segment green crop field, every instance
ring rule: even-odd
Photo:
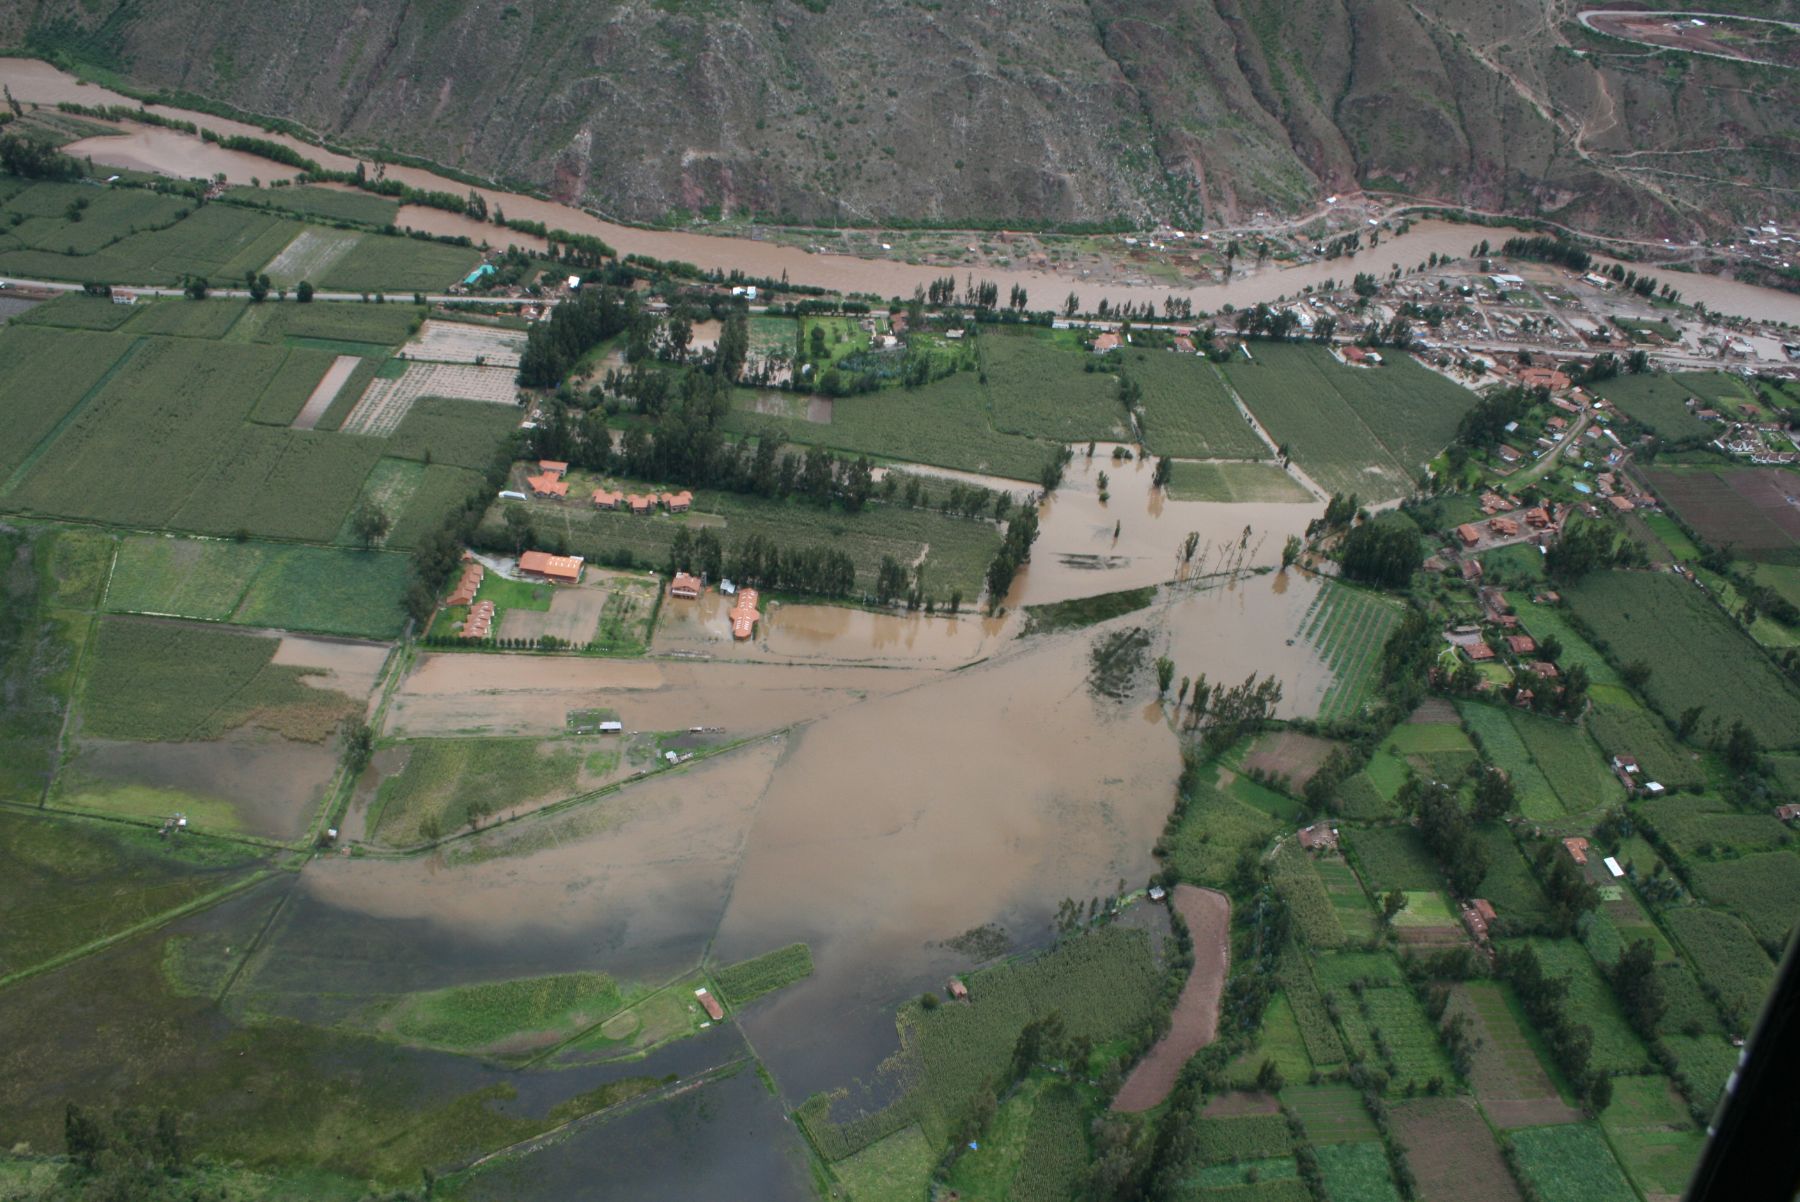
[[[1011,1197],[1035,1199],[1073,1199],[1085,1179],[1089,1153],[1087,1138],[1088,1117],[1079,1094],[1073,1086],[1059,1082],[1046,1087],[1038,1098],[1025,1139],[1021,1161],[1013,1181]]]
[[[1527,817],[1539,821],[1552,821],[1564,816],[1564,809],[1549,781],[1533,760],[1507,709],[1471,702],[1458,702],[1458,710],[1487,756],[1507,772],[1512,782],[1521,812]]]
[[[1665,910],[1664,923],[1689,959],[1732,1031],[1748,1031],[1774,980],[1774,968],[1770,958],[1747,927],[1737,919],[1721,911],[1685,906]]]
[[[505,440],[518,429],[522,414],[516,409],[484,402],[437,398],[422,398],[414,403],[387,442],[386,454],[480,471],[488,469]]]
[[[1288,905],[1292,918],[1302,937],[1311,947],[1324,948],[1342,946],[1346,935],[1332,900],[1314,867],[1310,855],[1293,840],[1284,844],[1271,863],[1271,876],[1276,888]]]
[[[1083,371],[1094,358],[1085,351],[1070,349],[1033,333],[1005,333],[984,334],[978,341],[987,383],[986,392],[997,431],[1064,442],[1121,439],[1125,433],[1124,412],[1117,398],[1117,381],[1111,373]]]
[[[1774,850],[1785,847],[1794,840],[1793,832],[1769,812],[1744,813],[1724,800],[1708,797],[1667,796],[1643,801],[1637,811],[1681,857],[1711,858],[1717,849],[1730,848],[1736,853]]]
[[[314,431],[289,430],[244,424],[222,454],[199,477],[191,495],[166,524],[176,528],[225,536],[245,529],[254,534],[316,542],[333,541],[382,452],[379,439]],[[123,513],[108,511],[109,520],[124,520]]]
[[[382,227],[392,224],[399,208],[398,202],[368,193],[313,186],[289,186],[277,188],[232,187],[226,190],[224,198],[232,203],[277,210],[305,218],[347,222]]]
[[[813,970],[812,954],[805,943],[796,943],[720,969],[714,974],[721,996],[731,1005],[740,1007],[762,996],[810,976]]]
[[[739,540],[758,534],[784,549],[827,546],[849,555],[856,563],[858,587],[872,590],[883,555],[891,555],[902,564],[912,564],[924,553],[925,594],[944,604],[952,592],[961,591],[965,606],[973,606],[983,586],[986,570],[1000,543],[1001,529],[991,522],[947,516],[938,511],[877,503],[856,514],[827,510],[796,500],[786,501],[696,489],[692,514],[685,518],[597,510],[579,502],[509,502],[493,506],[483,520],[483,529],[499,538],[506,504],[525,507],[541,539],[565,538],[571,551],[598,562],[620,550],[629,550],[639,562],[663,566],[677,528],[709,525],[724,545],[728,561]]]
[[[1645,693],[1663,716],[1673,718],[1695,705],[1701,707],[1701,733],[1742,720],[1766,746],[1785,747],[1800,744],[1800,694],[1750,641],[1690,584],[1671,574],[1615,571],[1592,574],[1565,594],[1576,612],[1610,647],[1610,654],[1620,663],[1642,662],[1652,669]]]
[[[1420,467],[1452,439],[1461,416],[1474,403],[1474,395],[1396,353],[1385,367],[1373,370],[1343,367],[1323,347],[1259,342],[1252,347],[1253,362],[1234,357],[1225,369],[1225,377],[1279,445],[1288,446],[1298,464],[1325,488],[1358,495],[1365,501],[1387,500],[1405,494]]]
[[[1324,1001],[1323,995],[1303,955],[1296,945],[1290,944],[1282,953],[1278,963],[1277,981],[1288,1003],[1307,1058],[1314,1065],[1324,1069],[1345,1062],[1345,1052],[1338,1030]]]
[[[1327,992],[1352,990],[1358,985],[1370,987],[1404,987],[1407,983],[1403,968],[1393,955],[1384,951],[1363,951],[1345,950],[1316,955],[1312,965],[1314,977],[1320,988]]]
[[[728,432],[762,435],[771,431],[790,443],[821,446],[841,452],[928,464],[1034,482],[1053,452],[1053,443],[996,430],[990,421],[986,393],[974,372],[964,371],[916,389],[891,389],[868,395],[835,399],[829,424],[755,413],[755,393],[741,389],[734,395],[733,410],[721,425]]]
[[[49,278],[122,284],[175,285],[186,275],[198,275],[220,286],[242,281],[246,271],[258,271],[302,229],[299,223],[278,216],[228,205],[203,205],[172,224],[156,229],[146,222],[138,232],[90,253],[70,257],[60,247],[54,252],[35,250],[0,251],[0,270]]]
[[[422,478],[414,488],[405,506],[397,516],[383,545],[388,548],[407,549],[418,545],[420,540],[439,529],[446,514],[462,505],[484,484],[482,474],[464,469],[435,463],[426,467]]]
[[[1318,717],[1323,720],[1355,717],[1372,694],[1383,647],[1399,621],[1401,611],[1392,601],[1378,594],[1328,581],[1322,583],[1296,634],[1316,649],[1332,672],[1332,680],[1319,701]]]
[[[1622,689],[1614,690],[1601,687],[1593,691],[1593,703],[1587,715],[1587,727],[1605,756],[1628,755],[1636,759],[1644,776],[1671,788],[1699,787],[1705,783],[1705,773],[1695,754],[1678,744],[1664,721],[1641,705]]]
[[[1379,1147],[1379,1133],[1357,1090],[1349,1085],[1290,1085],[1281,1092],[1281,1101],[1299,1117],[1309,1140],[1321,1148],[1343,1144],[1372,1143]]]
[[[1306,1080],[1314,1068],[1292,1007],[1285,993],[1276,993],[1265,1012],[1255,1045],[1241,1056],[1229,1069],[1229,1080],[1243,1088],[1252,1088],[1264,1062],[1273,1061],[1285,1080]],[[1340,1050],[1336,1055],[1340,1061],[1343,1055]]]
[[[1375,934],[1378,926],[1377,917],[1354,871],[1341,859],[1326,858],[1314,860],[1314,869],[1325,886],[1342,928],[1348,938],[1354,940],[1363,940]]]
[[[575,745],[546,744],[536,739],[431,739],[404,744],[410,754],[403,768],[383,781],[371,809],[370,828],[375,839],[390,845],[408,845],[455,833],[458,828],[509,808],[576,794],[586,754]]]
[[[1568,812],[1578,814],[1613,806],[1624,799],[1624,789],[1583,727],[1514,710],[1511,717],[1520,739]]]
[[[1706,375],[1645,373],[1636,375],[1623,375],[1599,384],[1592,390],[1617,407],[1622,413],[1666,439],[1682,440],[1693,438],[1709,440],[1717,434],[1718,428],[1695,417],[1685,406],[1689,399],[1700,395],[1694,384],[1709,380]],[[1710,402],[1702,398],[1700,405],[1710,407]]]
[[[277,427],[291,427],[313,391],[333,364],[335,356],[327,352],[303,348],[294,348],[289,350],[272,378],[252,407],[248,416],[251,421]]]
[[[1506,594],[1507,604],[1512,606],[1523,630],[1540,643],[1554,637],[1564,648],[1557,662],[1564,668],[1578,664],[1587,670],[1592,684],[1604,686],[1622,686],[1622,682],[1614,668],[1570,624],[1562,606],[1532,604],[1529,591],[1510,590]]]
[[[1390,826],[1345,831],[1345,842],[1356,868],[1369,889],[1379,897],[1396,888],[1405,891],[1426,891],[1442,888],[1443,880],[1418,831],[1410,826]]]
[[[1637,1195],[1626,1180],[1605,1139],[1595,1127],[1584,1123],[1518,1130],[1509,1134],[1515,1166],[1544,1202],[1636,1202]]]
[[[851,1156],[830,1165],[830,1172],[845,1188],[852,1202],[907,1202],[916,1198],[921,1183],[928,1181],[939,1156],[918,1125],[912,1124],[871,1144]]]
[[[0,377],[0,423],[4,423],[8,435],[0,443],[0,496],[5,494],[15,472],[32,462],[64,424],[78,415],[93,393],[106,383],[136,345],[128,336],[9,325],[0,328],[0,361],[7,365]]]
[[[1131,351],[1125,357],[1125,372],[1141,386],[1142,434],[1145,445],[1153,454],[1196,459],[1269,459],[1272,452],[1241,413],[1225,387],[1217,368],[1203,357],[1159,351]]]
[[[64,264],[80,263],[119,244],[127,244],[138,231],[149,231],[176,224],[192,205],[191,201],[135,189],[97,189],[83,184],[39,181],[0,202],[0,262],[5,270],[29,274],[21,264],[61,259]],[[71,205],[85,206],[74,220],[69,212]]]
[[[1488,870],[1479,887],[1477,894],[1493,904],[1498,915],[1522,923],[1536,923],[1549,918],[1549,905],[1511,834],[1504,827],[1489,826],[1478,829],[1477,838],[1487,854]]]
[[[220,630],[125,618],[109,618],[101,623],[83,701],[83,730],[92,736],[140,740],[212,739],[243,725],[255,725],[298,741],[320,742],[332,735],[341,719],[360,710],[361,702],[337,692],[313,687],[303,680],[309,670],[271,664],[279,640]]]
[[[1399,1202],[1399,1196],[1393,1183],[1385,1150],[1376,1142],[1359,1142],[1321,1146],[1315,1152],[1329,1202]]]
[[[346,254],[334,262],[321,280],[312,281],[319,288],[334,291],[403,294],[419,291],[437,293],[460,281],[482,261],[479,250],[396,236],[366,235]]]
[[[422,324],[422,311],[409,303],[367,304],[356,302],[331,302],[315,301],[304,305],[296,303],[265,304],[251,314],[259,320],[254,340],[268,342],[304,339],[353,343],[357,346],[342,353],[377,354],[379,348],[395,347],[408,340]]]
[[[1582,945],[1576,941],[1534,938],[1528,941],[1538,956],[1547,978],[1567,978],[1569,987],[1565,1005],[1577,1022],[1588,1025],[1594,1034],[1591,1063],[1596,1070],[1619,1073],[1636,1073],[1648,1063],[1644,1047],[1621,1013],[1608,984]]]
[[[231,620],[238,624],[301,631],[390,639],[399,636],[404,618],[400,602],[410,577],[409,562],[404,556],[379,552],[300,546],[274,548],[250,584]]]
[[[1294,503],[1317,504],[1313,494],[1286,472],[1272,464],[1243,462],[1199,462],[1182,460],[1173,462],[1167,489],[1170,498],[1179,501],[1195,501],[1221,503]]]
[[[1229,879],[1241,849],[1248,847],[1260,848],[1276,833],[1277,825],[1268,815],[1218,790],[1217,766],[1199,773],[1179,824],[1164,840],[1168,865],[1187,881],[1222,883]]]
[[[250,308],[250,302],[242,299],[215,299],[200,301],[173,299],[141,301],[133,308],[135,314],[123,331],[133,335],[156,335],[210,339],[224,338]]]
[[[8,319],[8,326],[41,325],[61,328],[106,331],[116,330],[135,315],[134,307],[114,302],[111,298],[89,296],[79,292],[68,292]]]
[[[113,612],[164,615],[225,622],[235,613],[251,581],[262,568],[272,548],[264,544],[135,535],[122,541],[107,588],[105,606]]]
[[[1366,771],[1358,771],[1347,778],[1340,784],[1334,802],[1335,812],[1344,817],[1362,821],[1370,821],[1399,816],[1399,810],[1393,798],[1385,794]]]
[[[1294,1141],[1285,1118],[1278,1114],[1202,1119],[1195,1124],[1192,1138],[1195,1163],[1206,1164],[1235,1161],[1248,1161],[1283,1156],[1293,1152]]]
[[[1784,948],[1800,912],[1800,857],[1786,851],[1753,854],[1716,862],[1688,863],[1688,875],[1697,893],[1741,918],[1766,949]]]
[[[579,972],[474,984],[406,995],[383,1013],[379,1024],[407,1042],[460,1050],[479,1050],[520,1034],[553,1032],[568,1036],[599,1022],[620,1009],[625,1002],[614,980],[601,973]]]

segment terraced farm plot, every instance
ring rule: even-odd
[[[1299,1117],[1308,1138],[1312,1143],[1323,1146],[1379,1141],[1379,1133],[1363,1102],[1360,1092],[1350,1085],[1290,1085],[1281,1091],[1281,1101]]]
[[[1393,602],[1376,594],[1327,581],[1322,585],[1295,633],[1316,649],[1332,670],[1332,682],[1319,701],[1318,717],[1322,720],[1351,717],[1359,713],[1374,689],[1382,649],[1400,619],[1400,610]]]
[[[1542,1061],[1540,1048],[1511,999],[1509,986],[1490,980],[1475,980],[1456,985],[1452,995],[1452,1012],[1466,1015],[1476,1044],[1471,1069],[1471,1084],[1489,1118],[1501,1128],[1578,1121],[1580,1112],[1564,1103]]]
[[[1317,504],[1317,499],[1299,481],[1273,464],[1249,462],[1203,462],[1177,459],[1172,465],[1167,491],[1173,500],[1224,503],[1280,503]]]
[[[1564,816],[1565,811],[1555,790],[1533,759],[1506,709],[1472,702],[1458,702],[1458,709],[1487,756],[1507,772],[1517,797],[1520,810],[1526,817],[1539,821],[1553,821]]]
[[[1518,1130],[1509,1136],[1518,1169],[1544,1202],[1636,1202],[1637,1197],[1597,1127],[1583,1123]]]
[[[342,425],[343,432],[385,436],[396,432],[417,398],[429,396],[514,406],[518,397],[514,371],[504,368],[440,363],[409,363],[400,377],[374,379]]]
[[[1701,732],[1708,731],[1715,720],[1724,728],[1741,719],[1766,747],[1783,748],[1800,743],[1800,694],[1747,637],[1690,584],[1670,573],[1595,572],[1565,593],[1573,609],[1610,647],[1611,654],[1622,663],[1641,661],[1652,669],[1644,693],[1664,717],[1673,719],[1692,706],[1701,707]]]
[[[1061,346],[1041,336],[995,332],[979,340],[987,382],[986,393],[997,431],[1064,442],[1119,439],[1127,432],[1115,376],[1110,371],[1088,371],[1094,357],[1086,352]]]
[[[323,278],[336,263],[354,248],[363,235],[357,232],[308,226],[295,236],[262,270],[277,288],[291,288],[303,281],[317,281]]]
[[[1455,1199],[1459,1202],[1524,1202],[1491,1132],[1472,1103],[1465,1098],[1423,1098],[1394,1103],[1389,1110],[1393,1133],[1405,1151],[1418,1183],[1418,1196],[1427,1199]]]
[[[1239,410],[1216,367],[1203,357],[1160,351],[1128,352],[1124,370],[1141,386],[1142,438],[1152,454],[1181,458],[1262,460],[1272,458],[1271,450]]]

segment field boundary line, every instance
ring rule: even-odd
[[[0,977],[0,990],[65,966],[193,913],[210,907],[273,875],[276,869],[265,867],[251,872],[241,879],[168,910],[69,950],[41,963]]]
[[[87,410],[93,400],[122,370],[149,340],[148,335],[139,335],[50,431],[41,438],[33,449],[0,487],[0,497],[9,496],[74,421]]]
[[[29,810],[41,814],[58,814],[87,820],[109,822],[148,829],[160,829],[161,820],[113,813],[68,805],[53,805],[33,806],[20,802],[5,800],[0,802],[0,808]],[[238,844],[274,852],[288,852],[301,849],[297,842],[285,842],[261,836],[221,831],[207,831],[204,838]]]
[[[79,700],[85,691],[87,673],[97,638],[105,602],[116,567],[122,540],[113,537],[106,579],[102,584],[94,609],[88,612],[88,630],[76,662],[75,671],[71,679],[69,695],[55,745],[56,759],[40,796],[40,809],[48,810],[51,793],[72,753],[68,745],[70,727],[80,706]]]
[[[292,897],[294,890],[290,887],[279,898],[262,924],[214,998],[215,1004],[222,1005],[251,959],[260,950],[270,930]]]

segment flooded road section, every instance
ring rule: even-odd
[[[1278,564],[1286,537],[1303,533],[1308,522],[1323,513],[1323,503],[1216,503],[1173,500],[1153,486],[1153,459],[1112,460],[1112,444],[1098,444],[1091,460],[1082,447],[1068,466],[1061,487],[1040,506],[1040,532],[1029,563],[1019,574],[1006,601],[1010,608],[1065,600],[1231,570]],[[1183,560],[1183,546],[1190,532],[1199,536],[1193,560]],[[1099,499],[1099,474],[1109,476],[1109,500]]]
[[[477,189],[492,208],[548,226],[601,237],[624,254],[642,254],[773,279],[787,274],[794,282],[889,297],[908,296],[944,273],[942,266],[824,254],[742,238],[638,228],[607,221],[571,206],[491,189]],[[1247,307],[1366,271],[1382,277],[1395,267],[1411,270],[1434,254],[1457,258],[1494,232],[1491,228],[1423,219],[1403,234],[1384,237],[1380,245],[1341,258],[1285,269],[1274,266],[1223,283],[1169,286],[1112,284],[1054,271],[982,270],[1004,290],[1017,285],[1042,298],[1076,293],[1085,309],[1093,312],[1103,298],[1113,305],[1148,302],[1158,307],[1168,295],[1190,296],[1199,308]],[[293,172],[273,162],[253,158],[255,169],[234,161],[218,167],[195,151],[134,133],[122,138],[89,138],[67,148],[98,163],[187,177],[223,170],[233,182],[290,178]],[[136,101],[96,85],[86,85],[42,61],[0,58],[0,79],[21,102],[137,105]],[[1682,275],[1682,296],[1720,312],[1768,320],[1800,321],[1800,298],[1714,276]],[[353,170],[356,160],[258,127],[164,106],[158,111],[225,134],[241,134],[281,142],[332,169]],[[412,228],[505,244],[508,231],[435,209],[407,213]],[[423,189],[464,193],[468,186],[422,169],[389,165],[386,176]],[[198,138],[158,129],[154,132],[204,146]]]
[[[770,602],[752,640],[735,640],[727,615],[733,599],[713,589],[696,600],[665,598],[653,647],[657,654],[690,654],[771,663],[870,664],[947,667],[969,662],[1000,649],[1008,626],[1007,618],[989,618],[971,610],[952,616],[867,611],[835,606]]]
[[[697,726],[720,728],[733,738],[777,729],[814,718],[872,695],[893,692],[922,682],[924,674],[892,669],[668,660],[647,661],[430,653],[422,655],[393,698],[385,735],[412,737],[458,735],[549,735],[565,731],[569,710],[615,708],[627,731],[675,731]]]

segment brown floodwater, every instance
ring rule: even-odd
[[[815,718],[868,696],[896,691],[921,682],[921,673],[891,668],[668,660],[642,661],[442,653],[422,655],[395,695],[385,734],[411,736],[469,734],[555,734],[565,729],[568,710],[612,707],[628,731],[674,731],[697,726],[716,727],[732,738],[764,732]]]
[[[762,662],[954,666],[994,652],[1000,646],[1007,623],[1004,618],[988,618],[971,611],[954,616],[877,612],[835,606],[768,602],[753,640],[735,640],[728,616],[731,599],[711,588],[702,597],[692,600],[669,598],[664,600],[654,644],[657,654],[688,654]]]
[[[1117,462],[1111,458],[1112,444],[1097,444],[1092,460],[1086,457],[1084,444],[1068,466],[1062,486],[1040,505],[1040,532],[1028,565],[1021,571],[1007,597],[1009,607],[1054,602],[1228,570],[1277,565],[1287,536],[1303,533],[1307,523],[1322,512],[1324,503],[1214,503],[1171,500],[1151,485],[1155,463],[1149,457]],[[1201,536],[1193,561],[1184,562],[1181,551],[1190,532]],[[1099,499],[1098,474],[1109,475],[1109,500]]]
[[[751,239],[623,226],[560,203],[489,189],[475,189],[509,217],[541,221],[549,227],[601,236],[622,254],[635,253],[776,279],[786,273],[794,282],[889,297],[908,296],[943,274],[944,267],[812,252]],[[1493,229],[1426,219],[1351,256],[1289,268],[1273,265],[1227,282],[1180,286],[1125,285],[1052,271],[982,270],[1004,290],[1018,284],[1040,299],[1076,293],[1087,311],[1096,309],[1100,301],[1160,304],[1169,295],[1191,297],[1199,308],[1218,311],[1227,303],[1244,308],[1366,271],[1381,276],[1396,266],[1410,270],[1433,254],[1460,258],[1482,238],[1494,239]],[[1716,276],[1682,275],[1683,296],[1721,312],[1768,320],[1800,321],[1800,298]],[[95,85],[86,85],[44,63],[25,59],[0,59],[0,78],[20,101],[136,105],[135,101]],[[193,170],[194,154],[165,143],[132,141],[119,149],[120,165],[184,176],[211,173]],[[327,167],[352,170],[356,160],[241,123],[165,107],[160,111],[224,133],[238,133],[283,142]],[[437,210],[409,212],[408,223],[421,230],[497,240],[505,231]],[[387,175],[419,188],[463,193],[468,186],[421,169],[389,165]],[[99,164],[112,162],[111,139],[88,139],[78,145]],[[261,167],[248,173],[267,179],[287,174],[287,168],[256,158]],[[200,139],[158,130],[201,146]]]
[[[303,677],[303,681],[314,687],[341,692],[353,697],[367,696],[374,688],[392,651],[389,645],[338,639],[283,635],[271,663],[315,670],[316,674]]]
[[[72,804],[87,807],[99,805],[110,787],[125,786],[169,790],[228,807],[243,833],[283,840],[298,838],[307,831],[338,765],[332,747],[288,741],[259,731],[213,741],[168,743],[82,739],[74,761],[64,769],[62,795]]]

